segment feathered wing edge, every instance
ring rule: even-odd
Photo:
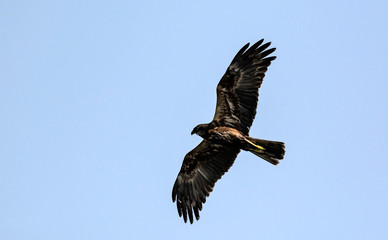
[[[179,173],[173,187],[172,194],[172,200],[177,203],[177,209],[179,216],[183,218],[186,223],[189,218],[190,223],[193,223],[194,217],[198,220],[200,216],[198,212],[202,210],[202,206],[206,201],[206,199],[212,191],[216,182],[226,173],[233,164],[235,159],[240,151],[239,149],[227,148],[223,146],[213,144],[205,140],[203,140],[199,145],[186,155]]]
[[[249,47],[249,42],[240,49],[231,62],[226,72],[221,79],[217,87],[217,103],[216,112],[213,120],[229,126],[235,125],[233,126],[240,130],[245,134],[248,134],[256,114],[259,93],[258,91],[267,70],[272,61],[277,58],[274,56],[267,57],[277,49],[273,48],[268,49],[271,43],[269,42],[263,44],[264,38]]]

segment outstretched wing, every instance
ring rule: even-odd
[[[183,163],[172,190],[172,198],[173,202],[177,201],[177,208],[180,218],[183,214],[184,221],[187,222],[187,215],[191,223],[193,223],[193,211],[197,221],[199,218],[199,211],[202,210],[202,204],[206,202],[206,198],[213,189],[215,184],[233,164],[235,159],[240,151],[239,149],[224,146],[212,143],[204,139],[200,144],[185,156]]]
[[[215,115],[213,121],[217,125],[232,127],[241,131],[247,135],[255,117],[258,99],[258,90],[260,87],[268,67],[275,58],[276,56],[266,57],[275,51],[275,48],[267,49],[270,45],[270,42],[263,44],[263,39],[252,45],[248,50],[249,44],[248,42],[235,56],[223,77],[221,79],[217,87],[217,102]]]

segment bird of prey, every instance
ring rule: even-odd
[[[256,114],[258,98],[258,92],[268,67],[276,57],[268,55],[274,52],[275,48],[268,49],[270,42],[263,44],[264,38],[249,47],[249,42],[241,48],[233,59],[217,86],[217,99],[215,115],[210,123],[197,125],[190,134],[197,134],[203,138],[202,142],[185,156],[183,163],[172,190],[172,201],[176,202],[179,215],[186,223],[188,219],[193,223],[194,216],[199,221],[199,212],[216,183],[229,169],[233,164],[240,150],[248,151],[267,161],[272,164],[277,165],[284,155],[285,151],[285,146],[283,142],[271,141],[249,137],[249,131]]]

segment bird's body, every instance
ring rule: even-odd
[[[225,145],[229,145],[234,146],[238,148],[242,147],[245,140],[245,138],[243,134],[239,131],[233,128],[227,127],[216,127],[214,128],[209,130],[209,136],[208,140],[212,141],[211,142]]]
[[[263,38],[248,49],[249,43],[244,46],[236,55],[217,86],[217,100],[215,116],[209,124],[200,124],[193,129],[192,134],[197,134],[203,138],[202,142],[185,156],[182,166],[174,185],[172,193],[173,202],[177,201],[178,215],[183,216],[185,223],[188,217],[192,224],[194,217],[199,220],[199,212],[213,188],[216,182],[232,165],[240,150],[249,151],[275,165],[284,157],[284,143],[253,138],[249,136],[249,131],[256,114],[256,110],[258,99],[258,91],[268,66],[277,57],[266,57],[276,50],[274,48],[266,50],[271,43],[262,44]]]

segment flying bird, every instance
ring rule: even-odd
[[[249,137],[249,131],[256,114],[258,99],[258,92],[268,67],[276,57],[268,56],[274,52],[275,48],[268,49],[270,42],[263,44],[264,38],[249,47],[249,42],[241,48],[233,59],[217,86],[217,99],[215,115],[210,123],[197,125],[190,134],[197,134],[203,138],[202,142],[186,155],[172,190],[172,200],[176,203],[179,216],[183,218],[186,223],[188,219],[192,224],[194,217],[199,221],[199,212],[216,183],[229,169],[233,164],[238,154],[242,150],[248,151],[267,161],[272,164],[277,165],[284,156],[285,152],[285,146],[283,142],[271,141]]]

